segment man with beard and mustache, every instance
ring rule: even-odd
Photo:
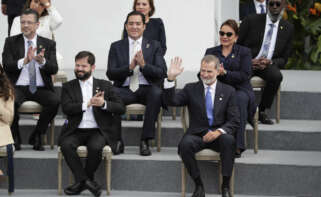
[[[222,164],[222,176],[223,174],[222,193],[223,197],[231,196],[230,187],[230,179],[234,163],[235,147],[235,132],[240,128],[240,117],[238,108],[235,102],[235,89],[231,86],[220,82],[216,80],[218,73],[218,69],[220,65],[219,59],[213,55],[206,55],[201,62],[200,71],[199,75],[200,79],[198,82],[190,83],[186,84],[182,91],[175,93],[174,82],[177,76],[183,72],[183,67],[181,67],[181,59],[177,57],[171,61],[171,65],[167,73],[168,77],[164,84],[164,101],[170,106],[188,106],[190,125],[178,146],[178,152],[183,161],[186,168],[191,177],[194,181],[195,185],[195,189],[192,197],[205,197],[205,193],[198,166],[195,158],[195,154],[200,151],[207,148],[219,152]]]
[[[294,32],[294,26],[281,18],[287,5],[286,0],[266,0],[267,14],[254,15],[250,16],[243,20],[240,26],[240,31],[238,40],[238,44],[245,46],[251,49],[252,55],[253,74],[260,77],[265,80],[266,84],[262,94],[262,98],[259,107],[259,121],[264,124],[273,124],[273,120],[270,120],[264,110],[271,108],[272,103],[282,80],[282,76],[280,69],[284,68],[291,53],[292,44],[292,40]]]
[[[56,57],[56,43],[53,41],[42,37],[36,34],[36,31],[39,26],[39,16],[37,12],[31,9],[27,9],[22,13],[20,22],[22,34],[6,38],[5,44],[2,56],[4,69],[7,75],[13,84],[15,84],[15,106],[14,119],[11,128],[15,143],[16,150],[20,150],[20,144],[21,142],[18,121],[19,123],[19,116],[18,109],[24,101],[35,101],[40,104],[41,104],[42,108],[36,127],[29,139],[29,144],[33,144],[33,149],[39,151],[43,151],[42,139],[41,135],[45,134],[50,122],[55,116],[57,112],[59,104],[59,96],[55,93],[51,76],[57,73],[58,69]]]
[[[63,113],[67,115],[66,123],[63,126],[58,142],[61,147],[62,153],[75,178],[75,183],[64,190],[65,194],[70,195],[77,195],[87,189],[96,196],[100,196],[101,192],[100,186],[94,180],[94,174],[103,158],[101,157],[103,148],[106,144],[110,146],[114,154],[115,150],[116,136],[118,131],[115,126],[114,116],[123,114],[125,111],[125,107],[120,98],[115,93],[112,84],[107,81],[94,78],[91,73],[95,70],[95,57],[91,52],[85,51],[80,51],[75,58],[75,67],[74,71],[77,79],[68,82],[63,84],[62,89],[61,100]],[[77,147],[82,145],[87,146],[88,154],[86,164],[84,168],[77,153]]]

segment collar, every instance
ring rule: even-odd
[[[142,42],[143,37],[142,35],[139,39],[135,40],[134,40],[128,36],[128,39],[131,46],[136,40],[138,43],[139,44],[143,43]]]
[[[274,23],[272,21],[269,15],[267,13],[266,16],[266,24],[271,25],[269,24],[274,24],[275,27],[278,27],[280,20],[280,19]]]
[[[263,3],[256,1],[258,0],[253,0],[253,1],[255,5],[255,7],[259,7],[262,3],[265,9],[266,7],[266,1],[264,0],[264,2],[261,2]]]
[[[32,41],[34,47],[35,45],[36,47],[37,41],[37,34],[29,41]],[[26,45],[29,40],[28,38],[23,35],[24,41]]]
[[[216,80],[212,85],[208,85],[203,82],[202,81],[205,91],[206,93],[206,91],[209,86],[212,91],[214,90],[215,91],[217,83],[217,78]]]
[[[93,76],[91,76],[85,81],[79,80],[79,82],[81,86],[85,85],[89,85],[92,86],[93,84]]]

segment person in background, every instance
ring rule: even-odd
[[[254,14],[265,14],[266,12],[266,0],[248,0],[247,2],[243,3],[240,4],[239,13],[240,20],[242,21],[246,16]]]
[[[10,36],[10,32],[11,28],[14,18],[21,15],[23,9],[24,3],[25,5],[26,0],[2,0],[1,5],[1,9],[3,14],[8,16],[8,36]]]
[[[252,58],[250,49],[239,45],[235,43],[238,37],[239,30],[238,25],[235,20],[230,19],[226,21],[221,25],[219,33],[221,45],[211,48],[207,49],[205,55],[214,55],[219,58],[221,65],[218,71],[218,75],[217,79],[222,82],[228,84],[232,86],[236,89],[236,102],[238,106],[240,113],[240,129],[236,133],[236,157],[238,158],[245,149],[244,137],[247,120],[252,123],[256,108],[255,100],[255,96],[252,87],[250,83],[250,79],[252,75],[252,64],[251,62]]]
[[[133,9],[133,11],[137,11],[143,13],[145,17],[145,25],[146,27],[143,36],[149,40],[155,40],[159,42],[163,51],[163,55],[165,55],[167,49],[166,42],[166,37],[165,30],[163,22],[161,18],[151,18],[153,15],[155,11],[154,0],[134,0]],[[126,29],[124,28],[123,34],[123,38],[129,37],[128,36]]]

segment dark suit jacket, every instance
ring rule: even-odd
[[[18,68],[17,64],[19,59],[24,58],[25,54],[24,38],[22,34],[6,38],[5,44],[2,56],[3,65],[6,73],[10,79],[13,84],[16,84],[22,70]],[[46,88],[53,91],[53,85],[51,75],[57,74],[58,68],[56,57],[56,43],[53,41],[42,37],[38,35],[37,38],[37,47],[39,52],[43,48],[46,50],[44,55],[46,60],[46,64],[40,69],[40,73],[44,82]]]
[[[258,15],[252,15],[243,20],[240,26],[240,30],[239,37],[237,43],[241,45],[245,46],[251,49],[253,59],[257,56],[260,51],[264,36],[266,21],[266,14],[260,14]],[[273,65],[280,68],[284,68],[291,53],[292,45],[292,40],[294,32],[294,28],[292,24],[282,19],[281,19],[279,23],[275,49],[272,57]]]
[[[27,0],[2,0],[2,4],[6,4],[7,6],[7,14],[10,15],[17,15],[17,16],[21,14],[23,7],[26,1]]]
[[[95,90],[99,88],[104,94],[105,100],[107,104],[107,109],[105,110],[99,107],[93,107],[93,113],[98,126],[100,130],[106,141],[106,143],[110,145],[113,151],[115,150],[116,137],[117,132],[119,132],[114,121],[114,114],[121,114],[125,113],[125,107],[120,98],[116,95],[110,82],[94,78],[93,83],[93,95],[96,94]],[[60,145],[64,138],[71,134],[76,129],[77,129],[83,117],[83,113],[82,108],[83,99],[80,85],[78,79],[73,80],[63,84],[62,88],[61,99],[63,113],[67,115],[68,122],[63,125],[61,133],[58,142]]]
[[[186,84],[184,88],[179,92],[175,94],[175,88],[164,89],[163,94],[166,102],[168,102],[168,105],[175,106],[187,106],[189,113],[189,127],[186,133],[193,134],[197,134],[201,132],[207,131],[209,129],[216,129],[220,128],[224,129],[227,133],[233,135],[237,131],[240,126],[240,120],[238,108],[235,102],[235,92],[234,88],[226,84],[217,81],[215,96],[214,101],[214,110],[213,108],[214,120],[213,125],[209,125],[206,111],[205,100],[204,86],[202,80],[197,82],[191,83]]]
[[[247,94],[249,98],[248,111],[248,119],[252,121],[254,115],[256,110],[255,97],[252,87],[250,83],[250,79],[252,75],[252,58],[250,49],[236,44],[234,44],[231,54],[225,58],[222,53],[222,46],[219,46],[207,49],[205,55],[214,55],[219,58],[224,67],[228,74],[221,76],[217,76],[218,80],[224,83],[228,84],[232,86],[237,90],[243,91]]]
[[[155,41],[156,40],[151,41],[147,40],[148,39],[143,38],[142,45],[142,50],[144,58],[146,64],[144,68],[140,70],[147,81],[151,84],[160,86],[162,84],[163,80],[166,76],[167,70],[166,63],[162,54],[162,50],[160,46],[159,42]],[[129,57],[129,42],[127,37],[125,39],[112,43],[109,53],[108,61],[107,76],[110,80],[114,81],[114,85],[117,87],[121,87],[124,82],[127,78],[127,77],[132,75],[132,72],[130,72],[129,67],[130,62]]]
[[[254,0],[249,0],[248,2],[242,3],[240,5],[239,10],[239,14],[240,20],[243,20],[246,16],[254,14],[257,14],[256,11],[255,5],[253,1]]]

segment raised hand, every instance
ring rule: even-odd
[[[36,48],[33,49],[31,45],[28,49],[27,54],[27,55],[24,60],[24,65],[28,64],[28,63],[34,59],[34,54],[36,50]]]
[[[135,56],[135,59],[138,65],[142,68],[145,66],[145,63],[143,55],[142,50],[141,50],[137,52]]]
[[[175,80],[177,76],[181,74],[183,72],[184,68],[184,67],[181,66],[182,62],[182,59],[179,57],[174,57],[174,59],[171,59],[171,64],[167,74],[168,76],[168,80]]]
[[[41,53],[36,54],[38,55],[33,58],[40,64],[42,64],[44,61],[44,55],[45,49],[44,48],[39,52]]]
[[[105,101],[104,100],[104,93],[105,92],[101,91],[97,93],[91,98],[91,101],[90,99],[91,106],[102,107]]]

